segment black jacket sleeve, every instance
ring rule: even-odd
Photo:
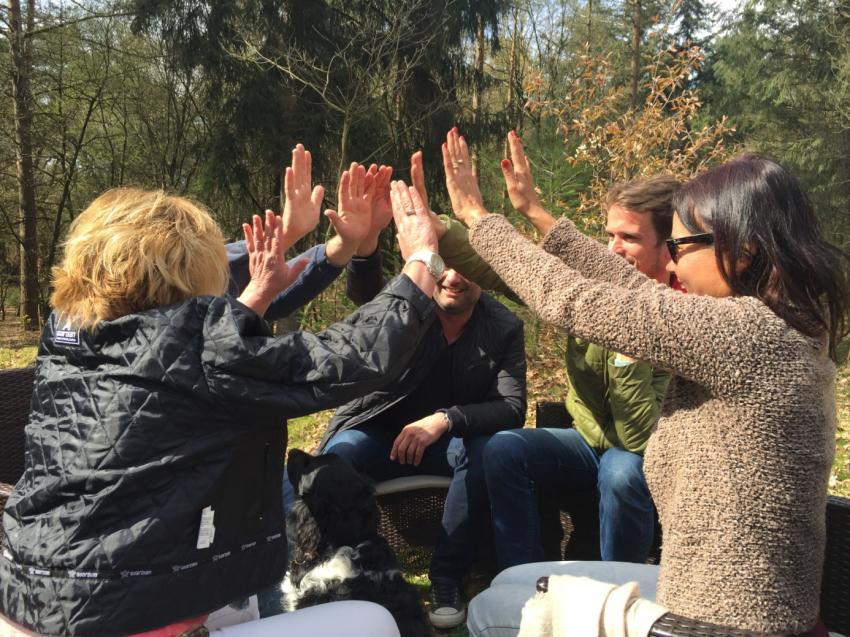
[[[353,257],[346,266],[346,294],[356,305],[361,305],[370,301],[379,293],[386,283],[382,270],[382,258],[380,248],[368,257]]]
[[[210,305],[204,326],[204,350],[202,356],[207,383],[213,395],[226,403],[239,402],[248,410],[255,406],[267,411],[269,406],[276,408],[282,419],[296,417],[339,405],[376,389],[390,381],[404,369],[418,342],[434,319],[433,304],[407,276],[401,275],[393,280],[374,300],[364,305],[346,319],[317,334],[299,331],[270,337],[261,318],[236,301],[226,300]]]

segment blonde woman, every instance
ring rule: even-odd
[[[207,613],[283,578],[287,557],[280,488],[286,440],[286,419],[344,403],[375,388],[401,370],[433,318],[434,278],[423,263],[414,260],[374,301],[320,334],[297,332],[274,337],[261,317],[274,297],[296,277],[283,257],[288,240],[272,212],[244,227],[250,258],[251,281],[238,300],[223,297],[228,275],[222,235],[206,210],[192,201],[156,191],[117,188],[100,196],[76,219],[69,232],[63,264],[54,271],[53,313],[47,322],[39,347],[33,405],[26,433],[26,471],[8,501],[3,518],[6,540],[0,558],[0,635],[127,635],[155,630],[162,637],[180,634],[202,624]],[[370,224],[371,196],[362,166],[354,168],[345,181],[339,210],[328,215],[344,241],[357,244]],[[436,241],[424,206],[406,193],[393,201],[403,255],[436,250]]]

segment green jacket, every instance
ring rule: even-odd
[[[574,337],[568,337],[566,356],[566,370],[570,385],[566,401],[566,407],[574,421],[573,425],[591,447],[601,450],[617,447],[636,453],[642,454],[660,414],[661,405],[669,382],[669,374],[640,361],[632,361],[616,353]],[[441,216],[449,229],[439,243],[440,254],[448,265],[485,288],[499,292],[516,301],[518,297],[470,246],[466,228],[456,220]]]

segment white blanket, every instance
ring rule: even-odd
[[[638,583],[632,582],[618,586],[583,577],[564,575],[552,575],[549,579],[548,593],[538,593],[526,603],[522,611],[522,619],[518,637],[646,637],[655,621],[668,611],[663,607],[641,598]]]

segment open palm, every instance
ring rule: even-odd
[[[324,197],[324,189],[320,184],[312,188],[311,165],[311,153],[298,143],[292,153],[292,165],[285,170],[282,196],[284,200],[283,207],[283,231],[287,244],[287,248],[305,236],[317,226],[320,218],[321,205]]]

